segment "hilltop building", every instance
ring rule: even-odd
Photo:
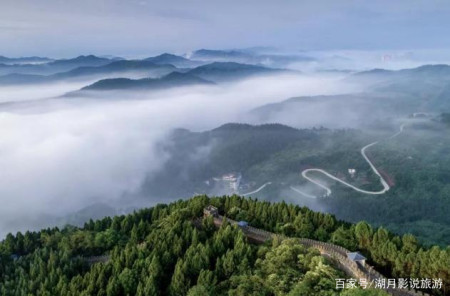
[[[246,221],[240,221],[237,223],[239,227],[244,228],[248,227],[248,222]]]
[[[215,207],[211,205],[207,205],[209,206],[205,207],[203,211],[204,215],[205,216],[209,216],[218,217],[219,215],[218,209]]]
[[[356,169],[350,168],[348,170],[349,175],[350,175],[353,179],[356,173]]]
[[[347,257],[351,260],[362,265],[363,266],[365,266],[366,259],[363,255],[358,252],[349,252],[351,253],[347,253]]]

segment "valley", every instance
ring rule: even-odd
[[[333,191],[321,183],[307,176],[308,172],[318,172],[325,175],[330,178],[347,186],[358,192],[366,194],[373,195],[383,194],[389,190],[390,186],[371,161],[366,155],[365,150],[379,143],[377,141],[364,146],[361,150],[361,154],[362,156],[370,166],[373,172],[378,176],[383,187],[383,189],[379,191],[371,191],[363,190],[352,185],[332,175],[321,169],[307,169],[301,172],[301,176],[311,182],[324,189],[327,193],[323,196],[330,196]],[[388,140],[396,137],[402,133],[404,128],[404,124],[400,126],[400,131],[389,137]],[[305,196],[310,197],[312,196],[297,189],[293,190]],[[357,171],[353,169],[349,169],[349,174],[354,175]]]
[[[212,194],[241,194],[247,196],[254,196],[268,200],[284,200],[297,203],[336,214],[339,218],[357,221],[366,219],[372,223],[386,225],[401,232],[413,231],[423,241],[448,244],[447,235],[449,229],[444,226],[446,222],[447,196],[444,192],[437,194],[433,200],[420,195],[421,188],[409,183],[402,182],[402,177],[414,178],[408,161],[396,162],[397,167],[393,167],[393,158],[424,162],[431,157],[437,157],[427,165],[421,164],[424,173],[443,175],[439,177],[445,183],[445,172],[430,165],[436,161],[443,161],[441,153],[429,155],[430,151],[423,142],[420,154],[412,155],[405,149],[410,141],[419,141],[425,124],[430,128],[436,128],[436,138],[449,140],[439,123],[404,119],[408,123],[402,124],[398,132],[383,131],[384,136],[377,133],[366,134],[355,130],[340,131],[320,130],[293,130],[288,127],[273,125],[259,126],[227,125],[207,133],[177,133],[174,140],[179,143],[167,149],[174,159],[187,159],[201,147],[209,147],[209,154],[199,162],[191,163],[184,161],[168,162],[165,170],[156,175],[154,180],[149,180],[146,186],[151,194],[162,195],[168,190],[153,192],[151,188],[159,188],[153,182],[164,184],[166,176],[170,179],[170,183],[182,184],[179,188],[171,186],[170,194],[188,196],[190,192]],[[207,186],[204,182],[212,175],[218,176],[230,172],[240,172],[243,178],[234,190],[230,186],[216,187],[211,179]],[[424,217],[430,217],[441,230],[421,229]],[[413,195],[398,196],[398,191],[418,192]],[[278,143],[285,143],[278,147],[269,146],[274,141]],[[178,154],[177,145],[183,148],[183,156]],[[401,216],[393,215],[394,208],[400,210]],[[413,222],[410,215],[417,215],[418,219]],[[374,137],[380,140],[367,145]],[[409,227],[397,227],[407,222]],[[380,191],[380,181],[385,188]],[[277,140],[271,134],[276,131]],[[353,169],[353,175],[348,172],[349,168]],[[305,153],[306,146],[311,153]],[[404,211],[407,204],[409,213]],[[427,202],[426,210],[422,203]],[[325,167],[322,171],[316,167]]]
[[[209,98],[220,94],[225,88],[237,88],[228,96],[237,98],[233,104],[225,95],[215,112],[230,108],[230,114],[217,121],[213,114],[207,125],[190,120],[160,125],[164,131],[151,144],[164,165],[145,173],[152,164],[138,161],[144,168],[138,186],[131,192],[115,198],[112,208],[124,208],[131,210],[147,204],[153,200],[170,200],[176,197],[189,197],[196,194],[239,194],[274,201],[284,200],[335,214],[340,218],[350,221],[367,220],[375,225],[383,225],[401,233],[412,232],[424,242],[448,245],[449,230],[444,212],[448,209],[445,180],[447,170],[435,165],[437,160],[445,162],[444,150],[428,155],[437,149],[425,148],[421,140],[423,134],[429,133],[427,141],[443,141],[444,148],[448,140],[445,125],[446,115],[439,116],[447,101],[443,96],[450,77],[449,66],[433,65],[398,71],[369,71],[329,76],[331,84],[342,83],[347,89],[345,94],[316,95],[292,98],[264,104],[254,95],[249,95],[250,102],[236,114],[230,105],[242,104],[240,84],[267,81],[274,83],[279,78],[287,79],[286,85],[306,78],[300,71],[280,68],[281,63],[271,67],[254,64],[249,54],[200,51],[199,56],[217,57],[215,60],[194,60],[177,55],[165,54],[140,60],[112,59],[87,56],[29,66],[9,64],[2,71],[11,71],[0,78],[3,88],[49,86],[60,81],[77,81],[77,85],[87,84],[83,87],[66,91],[47,101],[4,102],[2,106],[4,112],[23,115],[40,113],[44,107],[59,112],[78,105],[91,108],[97,105],[109,108],[117,104],[128,106],[141,105],[141,110],[150,110],[153,117],[159,116],[161,110],[154,104],[164,104],[169,116],[181,101],[171,101],[172,93],[188,97],[191,89],[201,93],[209,93],[202,102],[206,106],[215,104]],[[421,175],[426,184],[406,182],[409,178],[418,178],[410,169],[409,161],[397,161],[406,157],[412,162],[419,161],[421,169],[444,183],[432,198],[420,191],[434,182]],[[111,213],[111,206],[100,197],[92,203],[99,217]],[[401,143],[411,143],[412,147],[422,147],[412,155]],[[410,92],[405,86],[411,83],[422,89],[420,93]],[[69,223],[79,224],[85,220],[68,218]],[[79,211],[91,212],[88,204],[80,207]],[[65,221],[57,217],[49,217],[47,221]],[[236,176],[234,181],[225,180],[230,174]],[[397,207],[402,215],[391,215]],[[226,122],[249,122],[245,125]],[[406,204],[410,210],[404,212]],[[402,133],[406,124],[407,132]]]
[[[450,296],[450,54],[448,36],[450,2],[418,1],[275,1],[259,0],[239,1],[83,0],[0,0],[0,296],[411,296]]]

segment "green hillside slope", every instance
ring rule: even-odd
[[[67,227],[61,229],[57,228],[8,236],[0,245],[0,295],[347,295],[386,295],[383,291],[367,290],[336,290],[335,279],[345,276],[314,249],[307,249],[298,243],[294,237],[307,237],[330,242],[364,253],[375,266],[387,276],[441,278],[449,284],[450,249],[444,250],[434,247],[426,250],[419,246],[413,236],[394,236],[383,229],[374,229],[363,222],[353,225],[341,222],[330,215],[313,212],[309,209],[283,203],[268,203],[236,196],[215,198],[200,196],[191,199],[141,210],[129,215],[87,222],[83,228]],[[219,228],[215,227],[211,218],[200,219],[203,210],[209,203],[217,206],[222,213],[232,218],[246,220],[253,226],[284,234],[292,238],[259,245],[250,244],[240,228],[226,224]]]
[[[383,225],[398,233],[413,233],[426,245],[438,244],[445,246],[450,244],[450,199],[448,181],[450,177],[449,129],[432,118],[419,119],[405,119],[406,130],[396,138],[386,140],[398,129],[398,122],[391,129],[367,130],[358,130],[296,129],[278,124],[254,126],[242,124],[228,124],[213,130],[199,133],[182,130],[175,131],[164,149],[170,157],[163,168],[148,178],[144,187],[145,194],[167,198],[178,196],[188,197],[196,193],[205,193],[213,195],[230,194],[230,190],[217,190],[217,179],[228,173],[237,172],[243,174],[238,190],[241,195],[253,191],[270,181],[271,184],[252,196],[272,201],[288,200],[294,203],[306,205],[314,209],[332,213],[345,220],[355,222],[366,220],[377,226]],[[314,175],[331,188],[332,194],[327,197],[322,197],[324,190],[299,175],[304,169],[321,168],[347,182],[365,190],[376,191],[382,188],[379,180],[361,154],[361,148],[377,140],[381,142],[367,150],[368,156],[390,181],[393,187],[383,195],[368,195],[354,190],[319,174]],[[320,199],[307,198],[292,190],[291,186],[306,190]],[[348,168],[357,170],[353,177],[349,175]]]

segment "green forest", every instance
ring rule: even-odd
[[[389,173],[393,180],[394,185],[390,191],[383,195],[375,198],[358,194],[351,190],[347,190],[338,185],[335,197],[327,200],[330,207],[336,215],[351,221],[358,221],[362,219],[368,219],[376,225],[384,225],[396,233],[410,232],[419,237],[423,243],[446,246],[450,244],[450,187],[449,183],[450,177],[450,134],[448,128],[443,128],[435,123],[426,121],[407,125],[403,134],[394,140],[386,141],[368,151],[369,155],[375,162],[380,170]]]
[[[353,224],[337,220],[333,215],[314,212],[307,208],[282,202],[274,203],[236,196],[208,197],[203,195],[186,200],[180,200],[167,205],[162,204],[126,215],[110,217],[95,221],[90,220],[81,228],[70,226],[23,233],[9,234],[0,244],[0,295],[235,295],[322,295],[363,296],[388,295],[381,290],[335,290],[335,278],[345,278],[344,273],[337,269],[314,249],[307,249],[296,241],[296,237],[309,238],[333,243],[363,253],[376,268],[386,276],[410,278],[442,278],[447,292],[450,288],[450,248],[422,247],[412,235],[397,236],[382,228],[375,229],[365,222]],[[285,235],[287,239],[278,239],[259,245],[249,243],[241,229],[226,223],[219,228],[215,227],[211,217],[201,219],[204,207],[210,204],[216,206],[222,214],[232,219],[248,221],[252,226]],[[435,291],[433,295],[444,295],[444,291]]]
[[[258,198],[270,201],[288,200],[321,211],[333,213],[340,219],[352,222],[363,220],[377,226],[384,226],[397,233],[412,233],[424,244],[446,246],[450,244],[450,188],[448,182],[450,178],[450,134],[448,128],[435,118],[405,119],[405,131],[394,139],[387,140],[400,126],[398,122],[386,124],[370,130],[297,129],[279,124],[270,124],[255,126],[244,124],[227,124],[210,131],[198,133],[181,130],[175,131],[166,150],[171,157],[162,170],[147,180],[145,193],[170,199],[174,196],[191,196],[195,193],[226,194],[212,191],[212,186],[205,186],[205,180],[232,172],[241,172],[243,184],[253,184],[251,188],[241,189],[240,194],[249,192],[268,182],[272,183],[257,194]],[[367,150],[368,155],[379,169],[392,180],[393,186],[386,194],[374,196],[360,193],[325,178],[333,192],[329,197],[310,200],[289,189],[291,185],[297,187],[308,186],[317,197],[323,191],[300,176],[301,171],[308,168],[320,168],[362,189],[376,191],[381,189],[381,183],[361,154],[360,148],[377,140],[381,142]],[[355,177],[351,178],[347,171],[348,167],[356,169]]]

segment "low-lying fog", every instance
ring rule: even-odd
[[[122,197],[138,191],[145,177],[163,166],[167,157],[158,145],[173,128],[183,127],[193,130],[207,130],[228,122],[245,122],[248,111],[264,104],[281,101],[294,96],[321,95],[353,92],[357,90],[340,82],[341,76],[327,74],[320,76],[285,75],[251,79],[227,85],[188,87],[156,92],[137,92],[125,94],[118,92],[105,92],[101,98],[62,98],[43,100],[48,97],[55,97],[80,88],[78,84],[64,83],[47,85],[0,88],[0,178],[0,238],[10,231],[34,229],[49,225],[42,224],[43,217],[62,216],[79,210],[94,203],[103,202],[116,205]],[[157,197],[148,197],[148,204],[158,201]],[[310,114],[317,121],[320,114]]]

